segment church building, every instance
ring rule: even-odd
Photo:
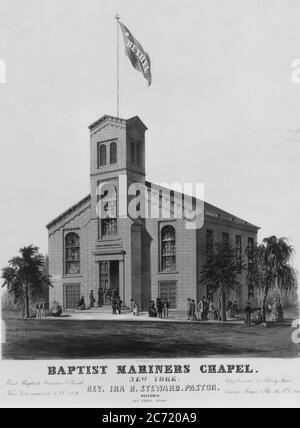
[[[126,120],[106,115],[90,125],[90,194],[58,216],[47,225],[49,240],[49,269],[54,288],[50,288],[50,306],[55,299],[63,306],[64,311],[76,309],[81,296],[89,303],[89,295],[92,290],[98,307],[109,305],[112,295],[118,295],[126,306],[130,307],[131,298],[137,302],[141,310],[148,310],[149,302],[159,297],[168,298],[171,309],[182,311],[186,309],[187,298],[193,299],[197,302],[204,296],[211,297],[217,306],[219,293],[201,281],[201,274],[208,252],[214,247],[215,243],[226,240],[235,248],[237,257],[245,254],[245,249],[256,242],[258,227],[208,203],[203,201],[203,221],[200,228],[189,228],[184,217],[174,215],[174,192],[146,181],[145,154],[145,133],[147,128],[138,116]],[[148,199],[139,216],[135,218],[127,214],[126,207],[137,196],[126,192],[134,182],[146,189]],[[254,289],[247,282],[247,269],[240,274],[241,286],[236,289],[229,290],[227,298],[237,302],[242,308],[249,299],[255,300]],[[158,196],[159,213],[155,217],[145,214],[155,192]],[[99,205],[102,199],[108,215],[99,215]],[[161,209],[162,204],[170,204],[170,215],[165,215]],[[125,184],[126,199],[119,197]],[[114,189],[99,191],[99,187],[106,188]],[[251,260],[246,259],[246,264],[251,265]]]

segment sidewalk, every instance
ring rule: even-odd
[[[169,311],[169,319],[164,319],[152,317],[149,317],[148,312],[140,312],[138,316],[133,315],[131,312],[125,312],[120,315],[113,314],[109,311],[96,308],[95,309],[83,310],[85,311],[76,310],[64,313],[62,317],[58,318],[53,317],[49,316],[46,318],[49,320],[71,320],[69,321],[77,320],[94,321],[92,320],[126,321],[135,321],[143,322],[147,321],[156,322],[170,322],[212,324],[220,324],[222,323],[239,325],[237,324],[244,324],[244,319],[230,319],[225,322],[217,321],[196,321],[186,320],[186,316],[184,311],[181,312],[177,311]]]

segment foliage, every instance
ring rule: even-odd
[[[30,300],[45,293],[45,289],[52,285],[48,274],[45,270],[45,260],[43,255],[39,253],[39,248],[35,246],[31,245],[30,246],[21,248],[18,256],[14,257],[8,262],[9,266],[4,268],[1,276],[4,281],[2,287],[7,287],[9,294],[14,296],[14,303],[16,304],[20,303],[23,309],[23,316],[29,319],[30,315],[29,310]]]
[[[289,293],[297,288],[297,282],[295,270],[291,264],[290,261],[294,252],[294,248],[289,243],[288,239],[283,237],[279,238],[272,236],[267,238],[264,238],[261,244],[257,244],[252,248],[247,248],[246,252],[251,262],[251,269],[249,269],[247,277],[248,283],[252,284],[263,293],[262,309],[264,321],[265,321],[266,301],[270,290],[278,289],[282,293],[288,294]]]
[[[226,320],[225,309],[225,291],[230,288],[235,289],[241,286],[239,279],[239,276],[245,267],[242,257],[237,257],[235,249],[226,241],[220,243],[216,243],[214,251],[207,253],[207,259],[205,264],[201,273],[202,275],[201,280],[211,288],[220,289],[222,296],[221,308],[222,316],[222,320]]]

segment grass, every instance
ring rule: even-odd
[[[270,324],[268,328],[257,326],[235,325],[223,323],[217,324],[205,324],[189,322],[178,323],[174,322],[130,321],[70,320],[37,320],[33,319],[25,320],[13,318],[5,320],[6,334],[6,342],[2,346],[2,359],[42,359],[141,358],[241,357],[275,357],[279,358],[294,357],[300,357],[300,346],[291,342],[291,320],[278,324]]]

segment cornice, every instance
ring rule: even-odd
[[[49,233],[49,238],[62,229],[64,229],[67,225],[73,221],[78,217],[80,216],[89,209],[91,208],[91,205],[89,204],[81,210],[79,211],[73,216],[59,226],[55,229],[50,232]]]
[[[205,219],[213,223],[220,224],[220,223],[224,224],[224,223],[231,227],[242,229],[246,230],[245,229],[257,232],[260,228],[257,227],[245,222],[243,224],[239,223],[234,220],[230,220],[225,218],[214,216],[207,214],[205,214]]]

